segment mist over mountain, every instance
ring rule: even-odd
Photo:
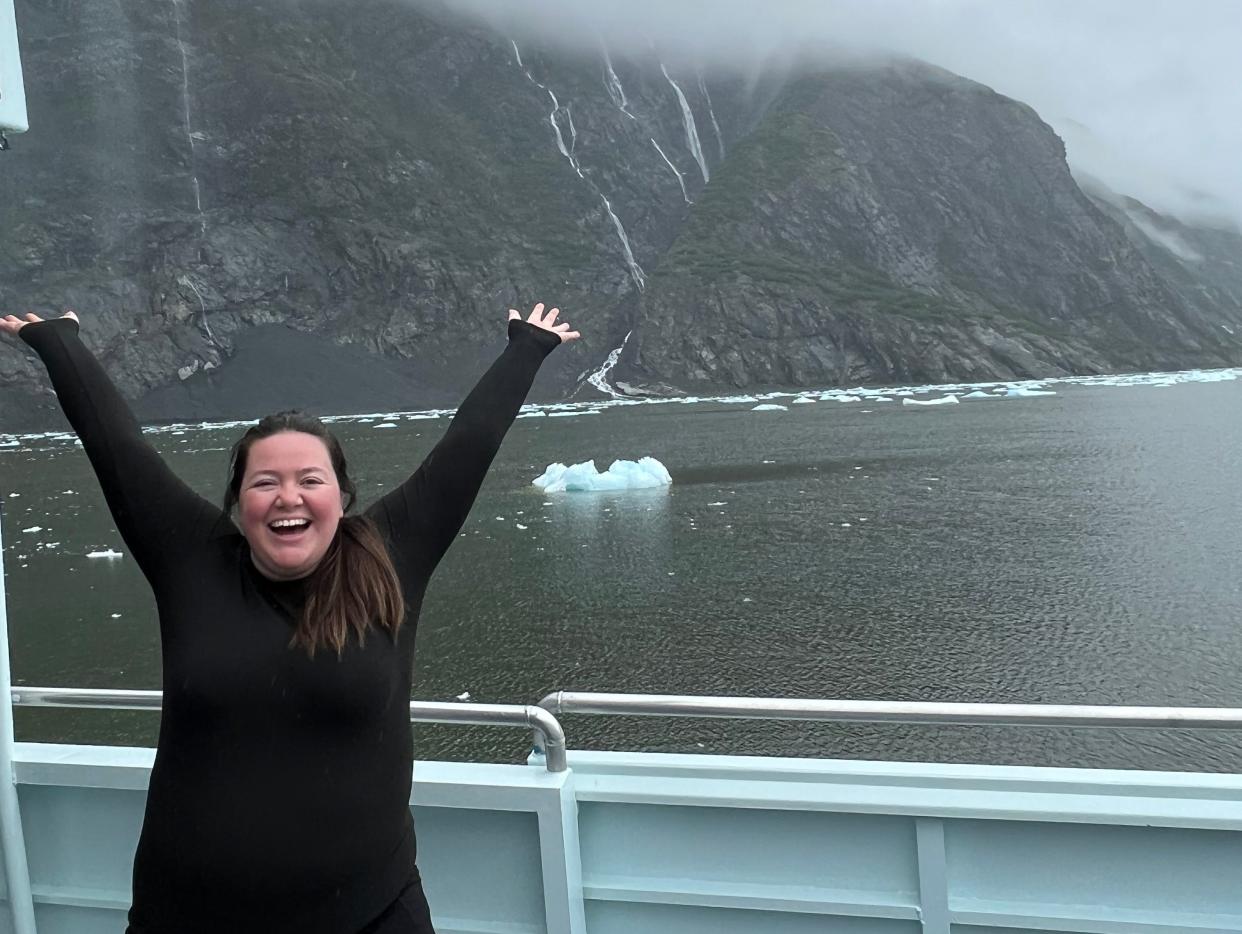
[[[245,417],[296,404],[325,413],[454,404],[503,342],[505,310],[543,300],[559,303],[585,339],[554,354],[536,386],[538,397],[1038,376],[1242,364],[1242,238],[1227,224],[1193,224],[1071,173],[1062,140],[1027,104],[911,57],[757,55],[732,63],[632,41],[556,42],[441,6],[387,0],[216,2],[17,0],[31,128],[0,161],[0,308],[49,312],[72,306],[83,315],[85,337],[145,419]],[[19,347],[0,347],[1,425],[10,429],[55,423],[58,416],[37,362]]]

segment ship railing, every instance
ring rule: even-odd
[[[1242,730],[1242,708],[986,703],[885,701],[602,693],[559,691],[546,695],[538,705],[552,715],[596,715],[869,722],[915,724],[999,725],[1022,726]]]
[[[409,719],[416,722],[526,727],[534,732],[535,752],[544,758],[548,772],[563,772],[567,767],[567,742],[558,715],[593,715],[788,720],[950,725],[1242,730],[1242,708],[1094,705],[928,702],[602,693],[559,691],[547,694],[536,706],[453,702],[410,701]],[[10,689],[13,706],[110,709],[157,710],[162,706],[162,691],[59,688],[15,686]]]
[[[534,731],[537,746],[546,760],[546,767],[549,772],[562,772],[566,770],[566,741],[564,732],[556,718],[547,711],[537,706],[454,702],[410,701],[408,718],[413,722],[525,727]],[[13,706],[27,707],[88,708],[118,710],[159,710],[162,705],[162,692],[153,690],[86,689],[13,686],[10,690]]]

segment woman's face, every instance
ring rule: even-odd
[[[250,447],[239,493],[238,510],[242,533],[248,541],[256,568],[267,578],[277,580],[293,580],[310,574],[322,559],[334,537],[343,514],[341,491],[332,466],[328,448],[319,437],[301,432],[286,431],[256,441]]]

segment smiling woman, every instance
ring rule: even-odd
[[[346,517],[357,496],[340,443],[318,419],[295,411],[265,417],[242,436],[233,448],[229,484],[222,507],[227,514],[235,507],[255,568],[274,582],[310,578],[294,641],[312,653],[325,644],[341,654],[351,630],[362,642],[372,625],[395,635],[405,616],[400,582],[375,524],[367,517]]]
[[[33,315],[0,318],[0,331],[21,336],[46,364],[59,400],[91,461],[118,529],[153,590],[160,615],[164,709],[135,864],[129,934],[424,934],[433,930],[418,870],[409,801],[413,756],[408,710],[416,625],[427,582],[461,526],[546,354],[577,334],[538,304],[527,320],[511,310],[508,346],[464,401],[444,437],[409,478],[358,516],[347,516],[355,497],[341,447],[318,420],[295,412],[268,416],[237,443],[223,511],[202,499],[177,478],[148,443],[120,394],[79,338],[74,314],[46,322]]]

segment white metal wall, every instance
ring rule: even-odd
[[[416,762],[412,803],[426,888],[440,934],[753,934],[1049,934],[1175,934],[1242,931],[1242,777],[1219,775],[612,753],[571,753],[569,772],[552,775],[540,766]],[[40,934],[121,934],[129,893],[129,874],[153,751],[144,749],[16,744],[15,762]]]

